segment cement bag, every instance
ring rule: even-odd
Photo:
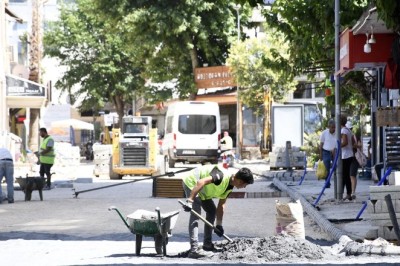
[[[325,179],[327,176],[327,170],[322,160],[319,160],[318,163],[317,168],[316,175],[318,179],[318,180]]]
[[[276,234],[280,234],[280,233],[284,232],[291,236],[300,238],[305,239],[305,231],[304,224],[303,209],[301,204],[299,200],[295,202],[285,203],[280,203],[277,199],[276,204]]]

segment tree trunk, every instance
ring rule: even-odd
[[[125,104],[123,98],[118,96],[113,96],[113,100],[118,116],[118,124],[120,129],[122,126],[122,117],[124,116],[124,112]]]
[[[193,49],[190,50],[190,54],[192,65],[192,71],[194,77],[195,69],[195,68],[199,66],[198,56],[196,48],[198,48],[194,45]],[[195,100],[195,99],[197,95],[197,89],[196,92],[190,94],[189,96],[189,100]]]
[[[30,150],[34,152],[38,151],[39,149],[39,136],[38,132],[39,126],[39,121],[40,109],[31,109],[30,112],[30,117],[29,136],[28,145]]]
[[[42,4],[40,0],[32,0],[32,32],[30,38],[30,65],[29,67],[30,71],[29,76],[29,80],[40,83],[40,77],[41,43],[41,12],[40,8]],[[39,147],[39,137],[38,135],[39,127],[40,109],[31,109],[30,114],[30,120],[29,135],[28,146],[31,151],[38,151]]]

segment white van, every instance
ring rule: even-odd
[[[166,156],[169,163],[169,167],[174,167],[176,162],[198,162],[202,163],[209,162],[217,164],[220,153],[220,139],[221,135],[220,120],[220,113],[218,104],[214,102],[196,101],[184,101],[174,103],[168,106],[165,123],[165,133],[162,148],[163,155]]]

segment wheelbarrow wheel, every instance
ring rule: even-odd
[[[155,247],[156,253],[159,255],[163,254],[164,245],[163,243],[163,239],[162,235],[156,235],[155,237],[154,235]]]
[[[136,234],[136,255],[139,256],[140,256],[141,248],[142,244],[142,240],[143,236],[139,234]]]

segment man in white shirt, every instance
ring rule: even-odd
[[[335,123],[333,119],[328,120],[328,127],[322,133],[320,137],[320,154],[319,158],[323,161],[325,166],[327,170],[327,175],[325,179],[328,177],[331,166],[331,162],[332,162],[335,154],[336,148],[335,126]],[[331,187],[330,186],[330,182],[326,187],[327,188]]]
[[[0,148],[0,183],[1,185],[3,177],[5,177],[7,186],[7,195],[8,203],[14,203],[14,168],[12,156],[9,150],[5,148],[1,147]],[[0,185],[0,204],[2,203],[3,199],[2,190]]]
[[[224,131],[224,136],[221,140],[221,148],[222,152],[226,151],[227,150],[232,150],[233,148],[233,141],[231,137],[230,137],[228,132],[226,131]]]

